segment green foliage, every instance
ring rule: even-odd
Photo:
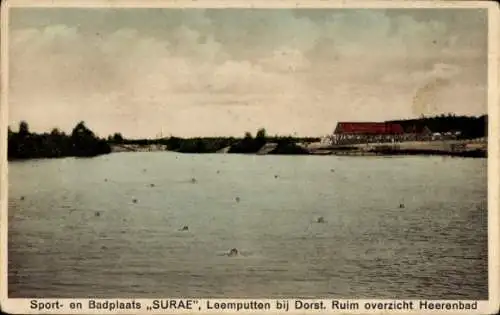
[[[233,141],[231,138],[196,138],[184,139],[176,138],[179,144],[178,148],[175,151],[183,153],[215,153],[220,150],[228,146],[230,146]]]
[[[172,136],[168,138],[158,139],[122,139],[122,144],[145,145],[150,145],[157,144],[166,145],[169,151],[174,151],[182,153],[215,153],[229,146],[228,153],[257,153],[267,142],[275,142],[279,145],[292,144],[299,142],[307,143],[320,141],[320,138],[311,137],[303,138],[294,138],[290,136],[268,136],[265,128],[259,128],[254,139],[250,132],[245,132],[243,138],[223,137],[207,137],[183,138]],[[278,152],[298,152],[304,152],[304,149],[287,147],[279,147]],[[108,142],[115,143],[114,137],[109,136]]]
[[[488,118],[486,114],[478,117],[461,116],[457,116],[453,114],[449,114],[445,115],[441,115],[432,117],[427,117],[423,116],[418,119],[396,120],[388,122],[400,123],[404,130],[407,130],[415,127],[420,129],[425,127],[429,128],[431,132],[443,133],[453,131],[458,131],[461,133],[460,138],[465,139],[470,139],[484,137],[487,135],[488,123]]]
[[[270,154],[283,155],[302,155],[309,154],[309,151],[293,142],[289,142],[288,139],[286,140],[278,143],[278,145],[274,150],[270,152]]]
[[[262,128],[258,130],[256,134],[256,138],[259,139],[266,139],[266,130],[263,128]]]
[[[240,141],[231,146],[228,153],[256,153],[266,144],[266,140],[265,129],[259,129],[257,133],[255,138],[252,137],[250,132],[246,132],[244,138]]]
[[[18,132],[19,136],[24,138],[25,137],[29,136],[29,127],[27,122],[25,121],[21,121],[19,126],[19,130]]]
[[[42,158],[50,158],[70,156],[85,157],[96,156],[102,154],[110,153],[111,149],[108,143],[104,140],[97,138],[93,132],[85,126],[84,122],[77,123],[70,136],[66,135],[55,127],[50,133],[37,134],[29,132],[29,128],[27,123],[23,121],[20,124],[18,133],[13,133],[9,127],[8,140],[8,158],[11,160],[19,159]]]
[[[123,143],[123,137],[121,133],[116,133],[111,137],[111,141],[114,143],[119,143],[117,144]]]

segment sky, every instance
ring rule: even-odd
[[[68,132],[81,120],[102,138],[117,131],[130,138],[165,136],[242,136],[247,130],[253,133],[262,126],[270,134],[309,136],[320,136],[332,133],[338,121],[379,121],[445,113],[479,115],[487,113],[487,11],[482,9],[194,9],[14,8],[9,13],[9,123],[15,131],[20,120],[28,121],[31,131],[44,132],[56,127]]]

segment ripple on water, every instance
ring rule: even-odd
[[[31,162],[9,165],[9,244],[9,292],[15,296],[53,296],[62,297],[87,296],[196,296],[255,297],[325,295],[334,293],[338,297],[376,297],[457,298],[479,299],[487,297],[487,248],[484,164],[469,160],[451,160],[436,164],[430,158],[372,159],[319,158],[315,157],[279,158],[215,155],[208,160],[201,156],[147,153],[109,155],[107,159],[73,160],[63,166],[67,174],[87,174],[72,180],[72,186],[51,175],[63,160],[48,161],[39,167],[24,167]],[[235,246],[241,254],[234,257],[219,256]],[[452,163],[457,172],[449,173],[442,163]],[[321,224],[313,222],[321,215],[327,222]],[[176,231],[186,224],[190,231]],[[38,183],[40,178],[44,179],[43,188]],[[405,208],[397,207],[403,201]],[[189,181],[196,178],[196,185]]]

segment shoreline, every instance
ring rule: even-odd
[[[267,156],[272,155],[279,156],[283,156],[287,155],[292,156],[302,155],[323,156],[349,156],[353,157],[386,156],[438,156],[464,158],[487,158],[488,154],[487,141],[486,137],[481,139],[461,140],[414,141],[394,143],[371,143],[349,144],[328,145],[317,143],[303,143],[297,142],[277,143],[272,141],[266,142],[259,148],[255,151],[245,152],[233,151],[234,146],[230,145],[215,151],[195,151],[169,150],[167,145],[163,144],[122,144],[110,143],[110,152],[89,156],[76,156],[72,155],[48,157],[16,158],[7,159],[10,161],[22,161],[36,159],[53,159],[69,157],[82,158],[89,158],[116,153],[139,152],[169,152],[183,154],[237,154]]]
[[[72,130],[71,134],[67,134],[55,128],[49,133],[31,133],[27,121],[20,121],[18,132],[14,132],[8,127],[8,135],[7,156],[9,161],[42,158],[80,157],[87,158],[119,152],[152,152],[165,151],[189,154],[239,154],[262,155],[326,155],[349,156],[395,156],[399,155],[442,156],[486,158],[488,154],[487,142],[487,115],[476,117],[447,115],[395,121],[405,125],[406,135],[389,137],[381,136],[376,137],[353,134],[336,133],[321,137],[315,136],[268,135],[263,127],[254,134],[245,131],[244,137],[222,136],[180,138],[175,136],[140,139],[128,139],[123,137],[121,133],[115,133],[105,138],[99,137],[81,121]],[[421,127],[435,132],[422,134],[416,130]],[[383,141],[378,144],[372,141]]]
[[[214,152],[198,153],[186,152],[188,153],[168,150],[161,150],[113,151],[109,153],[89,157],[71,156],[44,157],[17,159],[8,159],[8,162],[13,162],[39,160],[73,158],[78,159],[84,159],[110,155],[116,153],[128,153],[151,152],[166,152],[190,155],[214,154],[218,155],[222,154],[227,155],[243,155],[266,156],[334,156],[357,157],[384,157],[407,156],[418,156],[435,157],[437,156],[459,158],[482,158],[484,159],[488,157],[487,150],[479,150],[462,151],[458,152],[434,150],[395,150],[373,151],[351,150],[339,150],[327,152],[317,152],[294,154],[295,153],[285,154],[269,154],[247,153],[230,153]]]
[[[231,145],[215,152],[182,152],[178,150],[168,150],[167,146],[162,145],[112,144],[112,153],[135,152],[156,152],[165,151],[183,154],[233,154],[256,155],[308,155],[325,156],[329,155],[340,156],[442,156],[472,158],[487,158],[487,140],[448,140],[443,141],[420,141],[393,143],[378,143],[356,144],[330,146],[324,145],[315,147],[311,145],[294,144],[295,146],[304,149],[301,151],[292,151],[288,152],[284,151],[276,152],[268,148],[276,149],[276,143],[267,143],[260,149],[256,152],[243,153],[231,152]]]

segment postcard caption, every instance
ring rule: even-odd
[[[50,300],[46,299],[40,300],[32,299],[29,303],[31,311],[47,313],[67,311],[78,312],[78,311],[107,312],[125,311],[159,312],[167,310],[172,311],[190,311],[194,312],[221,311],[235,312],[242,311],[278,311],[282,312],[305,311],[351,311],[355,312],[364,311],[420,311],[424,310],[449,311],[461,310],[465,311],[476,310],[478,306],[478,301],[440,301],[418,300],[372,301],[324,299],[320,300],[301,299],[281,300],[226,300],[204,299],[171,299],[135,300],[90,299],[86,300]]]

